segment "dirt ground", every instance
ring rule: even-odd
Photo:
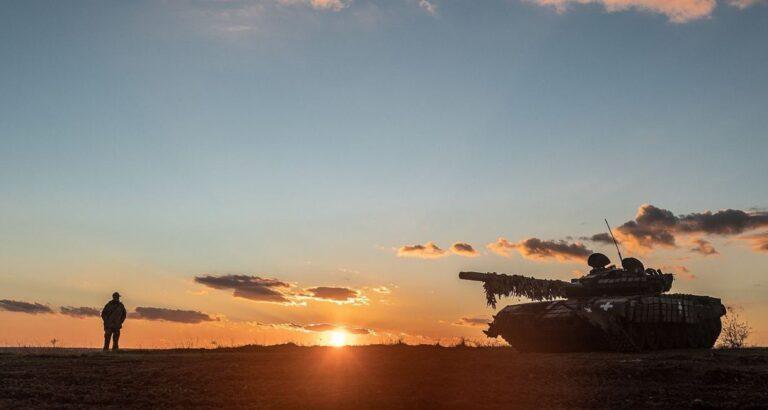
[[[644,407],[687,408],[768,408],[768,349],[673,351],[645,354],[590,353],[580,354],[517,354],[509,348],[445,348],[429,346],[395,346],[356,347],[261,347],[211,351],[126,351],[116,354],[62,350],[32,353],[6,350],[0,353],[0,408],[61,407],[136,407],[363,408],[583,408],[590,407],[637,408]]]

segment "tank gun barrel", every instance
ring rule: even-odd
[[[459,278],[463,280],[478,281],[485,282],[492,279],[492,275],[499,275],[495,273],[486,273],[471,271],[468,271],[459,273]]]
[[[488,305],[495,308],[497,301],[497,297],[507,297],[512,296],[525,297],[537,301],[558,299],[566,297],[566,289],[577,285],[558,280],[554,280],[540,279],[518,275],[510,275],[494,273],[469,272],[459,272],[459,278],[464,280],[479,281],[484,282],[484,287]]]

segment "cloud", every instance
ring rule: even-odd
[[[588,241],[605,244],[609,244],[613,245],[614,243],[612,237],[607,233],[598,233],[591,236],[585,237],[580,237],[579,239],[586,241]]]
[[[432,242],[428,242],[427,244],[423,245],[420,244],[403,246],[398,249],[397,254],[398,257],[416,258],[427,259],[434,259],[448,256],[448,253],[444,250],[440,248]]]
[[[350,334],[359,335],[363,335],[376,334],[372,329],[360,328],[354,328],[324,323],[314,324],[304,325],[303,328],[304,329],[311,332],[322,332],[339,331],[343,331]]]
[[[708,211],[701,213],[694,213],[678,217],[676,230],[682,233],[698,233],[718,235],[731,235],[740,234],[746,231],[768,226],[768,212],[761,211],[747,212],[741,210],[728,209],[715,212]]]
[[[437,12],[437,5],[427,0],[419,0],[419,4],[418,2],[419,7],[426,11],[429,14],[434,16]]]
[[[751,243],[753,250],[757,252],[764,252],[768,253],[768,231],[763,232],[751,235],[744,236],[740,238],[747,241]]]
[[[63,306],[59,308],[62,315],[63,314],[69,316],[81,318],[88,317],[100,317],[101,313],[98,309],[90,307],[79,307]]]
[[[4,300],[0,300],[0,310],[32,314],[38,314],[53,313],[53,310],[49,307],[45,305],[38,303],[31,303],[27,302],[3,299]]]
[[[312,332],[324,332],[335,331],[339,330],[339,327],[335,325],[324,323],[320,323],[318,324],[298,325],[294,325],[304,330]]]
[[[277,0],[280,4],[292,6],[307,6],[317,10],[340,11],[349,6],[351,2],[350,0]]]
[[[234,275],[230,274],[220,276],[208,275],[194,277],[195,282],[216,289],[233,290],[233,296],[259,302],[265,302],[289,305],[302,305],[307,304],[301,299],[332,302],[339,304],[367,304],[368,300],[359,290],[346,287],[335,287],[323,286],[313,287],[302,290],[295,289],[294,285],[272,278],[264,278],[248,275]]]
[[[382,12],[390,4],[406,3],[412,8],[436,17],[439,6],[435,0],[365,1],[341,0],[197,0],[185,2],[166,2],[192,20],[193,24],[204,30],[211,30],[214,35],[235,39],[252,35],[296,35],[297,31],[310,33],[319,27],[324,28],[330,23],[339,24],[347,29],[351,27],[370,27],[382,21]],[[518,0],[524,2],[550,8],[563,14],[572,8],[595,4],[610,13],[629,11],[636,11],[666,16],[670,22],[683,23],[709,18],[718,4],[718,0]],[[722,0],[719,2],[742,10],[758,4],[764,4],[767,0]],[[393,8],[399,10],[393,15],[396,20],[404,10],[398,5]],[[330,15],[342,15],[342,19],[330,18]],[[481,6],[486,2],[475,2]]]
[[[617,228],[617,235],[622,239],[623,243],[634,249],[651,248],[656,246],[671,247],[676,247],[674,234],[670,231],[676,223],[676,218],[670,211],[647,204],[639,206],[635,219],[627,222]]]
[[[204,322],[218,321],[220,319],[212,317],[207,314],[198,311],[184,310],[150,307],[137,307],[130,315],[131,318],[138,319],[173,322],[191,324],[196,324]]]
[[[587,248],[582,243],[569,243],[562,240],[558,241],[544,240],[536,238],[529,238],[518,243],[518,249],[523,256],[535,259],[554,258],[561,260],[585,260],[593,251]]]
[[[700,239],[694,239],[693,242],[695,246],[689,250],[692,252],[701,254],[705,256],[715,255],[720,254],[712,245],[708,240]]]
[[[452,324],[459,326],[476,327],[483,327],[487,325],[492,321],[489,317],[463,317],[459,319]]]
[[[435,259],[445,257],[450,255],[450,253],[436,245],[434,242],[429,242],[425,244],[406,245],[401,247],[397,250],[397,256],[400,257],[430,259]],[[466,257],[472,257],[479,256],[479,253],[475,250],[471,244],[460,242],[455,242],[450,248],[450,252],[454,254]]]
[[[354,303],[359,304],[363,304],[367,303],[367,299],[361,295],[360,291],[354,289],[343,287],[331,287],[319,286],[321,287],[316,287],[305,289],[301,297],[309,298],[320,301],[327,301],[334,302],[338,304],[350,304]]]
[[[375,334],[375,333],[372,329],[360,328],[344,328],[344,331],[351,334],[356,335],[366,335]]]
[[[376,287],[369,289],[377,293],[384,294],[388,294],[392,293],[392,290],[389,288],[385,286],[378,286],[380,287]]]
[[[248,299],[253,301],[286,304],[293,304],[295,302],[290,293],[291,285],[280,280],[247,275],[230,275],[217,276],[209,275],[195,277],[194,281],[209,287],[222,290],[233,290],[233,296]]]
[[[731,6],[735,7],[742,10],[759,4],[766,4],[766,0],[728,0],[727,3]]]
[[[479,256],[478,251],[473,248],[473,246],[467,243],[457,242],[452,245],[450,249],[453,253],[461,256],[470,257],[475,257]]]
[[[488,244],[486,247],[491,251],[501,256],[506,257],[512,257],[512,251],[516,248],[516,244],[511,242],[504,238],[498,238],[496,242]]]
[[[311,295],[309,296],[320,299],[326,299],[336,301],[345,301],[355,299],[359,294],[359,292],[353,289],[342,287],[313,287],[305,290]]]
[[[626,246],[637,251],[648,250],[658,247],[665,247],[672,248],[677,247],[676,235],[698,235],[731,236],[768,226],[768,212],[762,211],[747,211],[727,209],[714,212],[708,211],[676,216],[671,211],[648,204],[643,204],[638,209],[635,219],[627,222],[617,228],[616,232]],[[705,240],[707,246],[697,246],[693,250],[700,253],[716,250]],[[699,238],[693,241],[703,240]]]
[[[664,271],[671,271],[675,274],[685,279],[692,280],[696,279],[696,276],[690,272],[690,271],[687,267],[680,265],[664,265],[660,267]]]
[[[556,259],[562,261],[574,260],[578,261],[582,261],[594,252],[581,243],[572,243],[562,240],[543,240],[536,238],[529,238],[515,243],[511,242],[504,238],[499,238],[496,242],[486,245],[488,249],[504,257],[511,257],[512,250],[516,250],[524,257],[528,259]]]
[[[327,23],[328,19],[323,20],[326,15],[344,13],[352,4],[352,0],[196,0],[189,2],[168,2],[169,6],[180,11],[193,25],[218,37],[237,39],[249,36],[273,36],[294,35],[299,31],[303,33],[311,32],[314,28],[321,27],[320,22]],[[343,23],[360,21],[364,13],[347,13],[347,17]]]
[[[267,324],[258,323],[257,326],[276,328],[297,331],[322,333],[336,331],[341,331],[355,335],[373,335],[377,333],[372,329],[357,327],[351,327],[326,323],[302,324],[289,323]]]
[[[326,10],[339,11],[349,6],[350,1],[334,0],[310,0],[310,6],[315,9]]]
[[[671,22],[678,23],[684,23],[695,20],[709,17],[712,13],[716,6],[716,0],[526,0],[539,5],[552,7],[559,13],[563,13],[567,11],[571,5],[597,4],[603,6],[608,13],[628,11],[632,10],[665,15]]]

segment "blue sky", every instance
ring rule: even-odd
[[[99,302],[108,288],[124,284],[136,290],[157,275],[186,280],[202,272],[242,272],[313,284],[398,285],[410,304],[424,288],[456,299],[476,296],[473,312],[483,311],[479,290],[455,282],[455,271],[467,267],[566,275],[573,267],[496,257],[405,262],[392,251],[403,245],[435,241],[444,248],[459,240],[481,249],[498,237],[559,239],[601,232],[604,216],[618,225],[633,217],[639,205],[649,202],[681,214],[726,208],[750,210],[768,207],[767,125],[768,6],[741,1],[744,9],[721,2],[710,10],[707,1],[679,1],[677,14],[658,9],[655,1],[628,1],[637,8],[611,12],[600,2],[584,5],[556,1],[560,8],[522,1],[432,1],[433,14],[419,1],[198,1],[152,2],[6,2],[0,5],[0,209],[1,277],[10,297],[45,300],[58,303]],[[744,251],[746,269],[764,271],[765,255]],[[166,296],[186,309],[200,306],[159,291],[142,302],[160,304]],[[97,265],[115,276],[89,291],[76,284],[101,277]],[[695,263],[705,272],[734,265],[725,259]],[[424,313],[432,321],[465,310],[458,300],[450,310]],[[712,278],[692,290],[715,291],[724,283]],[[210,303],[205,307],[231,314],[234,308]],[[738,281],[748,289],[755,277]]]

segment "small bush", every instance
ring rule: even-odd
[[[752,332],[752,329],[745,320],[741,319],[739,312],[736,308],[729,306],[722,322],[722,328],[719,346],[722,348],[729,348],[734,349],[744,347],[746,340]]]

